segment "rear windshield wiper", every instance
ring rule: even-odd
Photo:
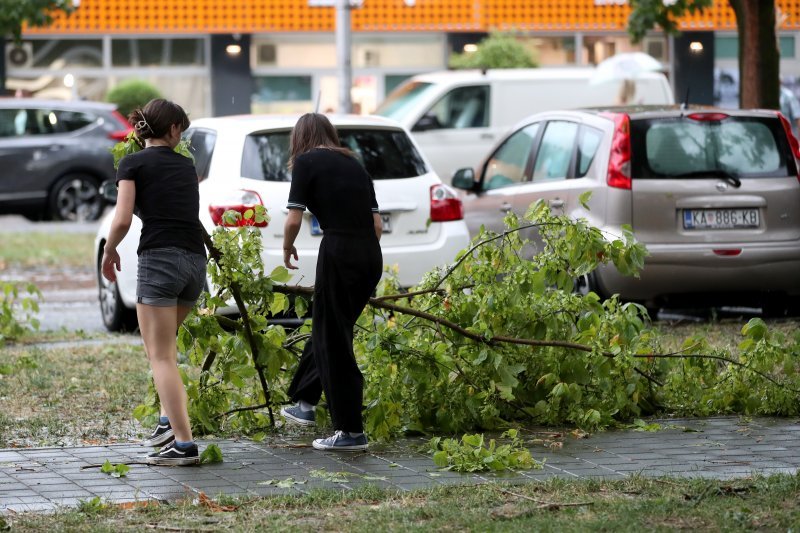
[[[741,185],[741,180],[737,175],[728,171],[721,169],[707,169],[705,170],[701,170],[678,174],[670,174],[667,176],[678,178],[683,177],[687,178],[698,177],[714,176],[722,178],[738,189]]]

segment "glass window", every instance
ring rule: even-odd
[[[55,112],[50,110],[36,109],[4,109],[0,111],[0,137],[14,137],[53,134],[57,132],[58,119]]]
[[[426,173],[427,169],[421,157],[404,131],[389,130],[339,129],[339,134],[342,145],[351,149],[356,155],[374,180],[405,178],[419,176]]]
[[[715,39],[715,59],[738,59],[738,36],[717,36]],[[779,44],[779,49],[781,58],[786,59],[795,57],[795,40],[794,36],[781,36],[778,38]]]
[[[539,128],[539,122],[528,126],[514,133],[496,150],[487,163],[483,181],[483,189],[488,190],[500,188],[520,183],[524,180],[530,156]]]
[[[24,123],[21,124],[17,122],[17,116],[25,117],[24,110],[16,109],[0,109],[0,138],[6,137],[13,137],[21,135],[24,130]]]
[[[287,113],[311,111],[313,106],[311,90],[312,76],[265,76],[255,78],[255,91],[252,102],[252,112],[257,113]]]
[[[396,120],[402,119],[411,109],[415,108],[419,101],[424,98],[429,91],[435,90],[435,86],[431,83],[417,82],[411,82],[406,84],[400,85],[397,89],[393,90],[376,111],[376,114]]]
[[[69,67],[102,67],[102,41],[85,39],[52,39],[40,40],[31,40],[33,52],[33,67],[61,69]]]
[[[211,159],[216,139],[216,134],[214,131],[202,129],[192,130],[190,137],[192,152],[194,157],[196,170],[199,180],[201,181],[207,178]]]
[[[602,139],[602,131],[586,126],[582,126],[581,131],[580,139],[578,143],[576,170],[575,178],[578,178],[586,176]]]
[[[577,123],[562,121],[552,121],[547,124],[536,157],[533,173],[533,181],[559,180],[566,179],[575,143],[578,127]]]
[[[54,112],[58,122],[60,130],[70,132],[78,130],[96,122],[96,117],[90,114],[82,112],[62,110]]]
[[[398,130],[376,130],[344,128],[338,131],[342,145],[352,150],[374,180],[407,178],[421,175],[427,172],[424,162],[411,143],[405,132]],[[241,171],[243,177],[260,180],[273,181],[291,181],[291,174],[287,167],[289,156],[289,131],[275,132],[249,135],[246,139],[243,154]]]
[[[487,127],[489,123],[489,87],[485,85],[454,88],[439,100],[423,117],[415,128],[420,129],[461,129],[483,127]],[[424,128],[422,124],[424,120]]]
[[[112,66],[202,66],[205,62],[203,40],[188,38],[184,39],[113,39],[111,48]]]
[[[384,89],[385,93],[384,96],[388,96],[390,94],[412,76],[414,76],[410,74],[404,74],[400,75],[386,75],[384,79]]]
[[[730,117],[721,121],[701,121],[681,119],[652,121],[648,124],[638,125],[636,131],[645,128],[644,142],[647,161],[634,160],[635,177],[657,178],[692,177],[713,177],[721,173],[729,173],[737,176],[748,175],[788,175],[785,158],[778,135],[785,135],[777,119],[769,119],[738,117]],[[641,136],[632,134],[634,155],[641,150]]]

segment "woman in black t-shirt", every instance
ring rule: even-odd
[[[128,117],[139,140],[144,140],[144,150],[123,157],[117,171],[118,199],[102,262],[102,274],[113,283],[122,266],[116,249],[129,230],[134,212],[142,219],[137,278],[137,317],[161,406],[161,417],[156,428],[144,444],[148,446],[165,446],[145,457],[146,463],[161,465],[186,465],[199,463],[198,447],[193,440],[188,414],[186,392],[177,367],[176,331],[193,307],[204,287],[206,259],[202,230],[198,217],[199,209],[198,179],[192,160],[173,151],[190,122],[186,114],[178,104],[157,98]]]
[[[323,114],[306,114],[300,118],[292,132],[290,143],[292,174],[291,188],[287,207],[289,211],[284,229],[284,261],[287,268],[296,269],[290,260],[299,258],[294,243],[302,222],[303,212],[308,208],[316,217],[324,233],[318,255],[314,288],[312,338],[306,344],[296,373],[289,388],[289,395],[297,404],[280,410],[287,420],[306,425],[315,424],[314,408],[324,391],[336,434],[328,438],[314,440],[313,448],[336,451],[353,451],[366,449],[368,443],[362,425],[363,378],[353,354],[353,331],[356,321],[376,287],[382,273],[382,257],[379,242],[382,226],[371,178],[352,152],[341,146],[336,130]]]

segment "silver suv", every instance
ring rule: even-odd
[[[0,99],[0,213],[21,214],[35,220],[46,218],[58,220],[94,220],[100,217],[106,204],[97,191],[103,181],[114,178],[113,159],[108,149],[125,137],[130,130],[130,126],[113,104],[78,101],[52,101],[21,98]]]
[[[527,118],[499,142],[478,169],[461,169],[453,175],[453,186],[468,191],[464,200],[465,218],[472,235],[483,225],[492,230],[502,230],[502,217],[511,210],[522,215],[530,204],[542,198],[556,213],[588,219],[595,227],[618,235],[623,224],[631,225],[638,240],[646,245],[650,254],[639,279],[621,276],[613,266],[604,266],[582,282],[601,296],[619,294],[623,299],[641,302],[654,310],[662,305],[701,304],[754,305],[782,310],[790,298],[800,295],[800,174],[798,144],[785,117],[774,111],[663,107],[629,107],[541,113]],[[583,191],[593,191],[587,212],[578,199]]]

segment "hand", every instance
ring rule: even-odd
[[[296,248],[293,244],[290,248],[284,248],[283,250],[284,260],[284,264],[286,268],[291,270],[299,268],[290,262],[292,257],[296,260],[298,260],[298,256]]]
[[[121,264],[120,257],[116,249],[104,249],[104,252],[101,264],[102,272],[103,276],[108,280],[114,283],[117,279],[116,272],[121,270]]]

